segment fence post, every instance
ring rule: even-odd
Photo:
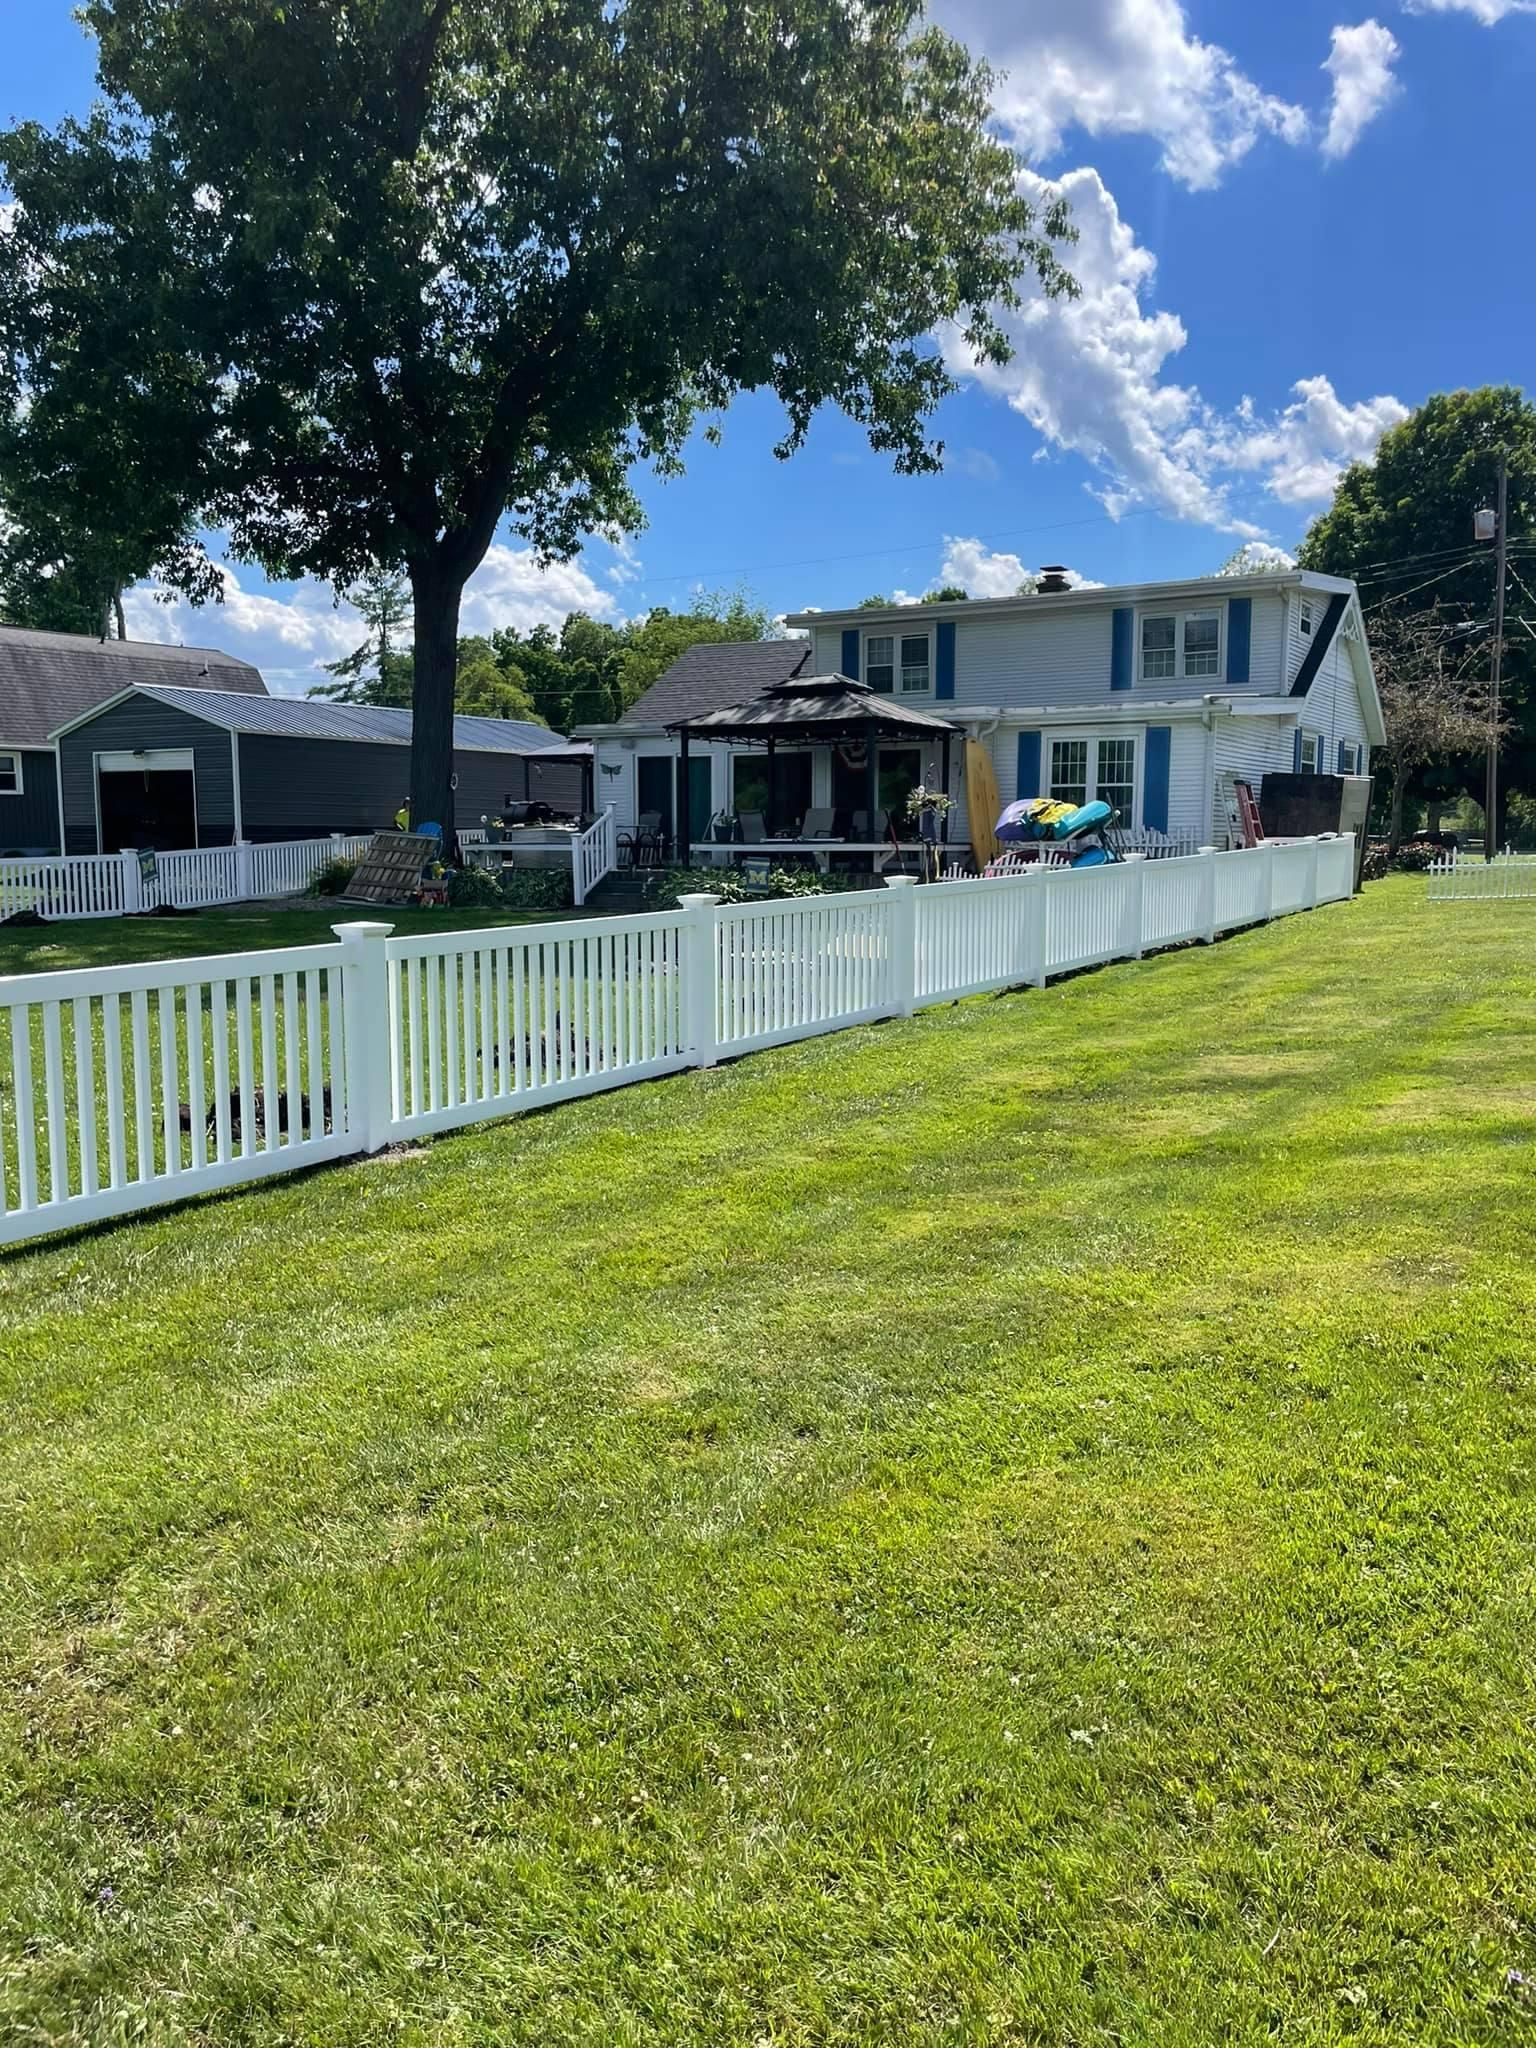
[[[1318,901],[1320,843],[1316,835],[1310,835],[1307,842],[1308,855],[1306,868],[1304,906],[1308,910],[1316,909]]]
[[[1144,912],[1146,857],[1138,852],[1125,856],[1124,865],[1131,870],[1125,886],[1126,901],[1124,906],[1121,935],[1121,951],[1123,956],[1140,960],[1144,951]]]
[[[1199,906],[1198,920],[1201,942],[1208,944],[1213,943],[1216,935],[1216,848],[1208,845],[1199,848],[1196,858],[1201,862]]]
[[[889,953],[891,975],[890,996],[893,1016],[912,1017],[916,1007],[917,973],[917,906],[915,878],[910,876],[888,876],[885,882],[886,889],[894,892]]]
[[[138,850],[134,848],[123,848],[120,852],[122,913],[126,915],[137,914],[143,910],[144,902],[138,860]]]
[[[394,928],[391,923],[355,922],[331,927],[345,949],[342,978],[346,1130],[359,1152],[376,1153],[389,1142],[391,1115],[391,1032],[396,1023],[390,1007],[386,941]]]
[[[1030,961],[1026,979],[1035,988],[1045,988],[1047,981],[1048,941],[1050,914],[1049,886],[1052,875],[1059,871],[1041,858],[1028,869],[1028,880],[1033,892],[1027,913],[1029,926],[1028,941]]]
[[[252,877],[252,848],[250,843],[241,838],[235,841],[236,901],[249,901],[253,898]]]
[[[717,1063],[715,924],[714,910],[720,899],[712,892],[685,894],[679,898],[679,907],[688,915],[682,931],[683,997],[687,1042],[693,1065],[710,1068]]]
[[[1274,919],[1275,865],[1279,850],[1273,841],[1267,839],[1261,843],[1264,856],[1261,890],[1260,921],[1266,923]]]

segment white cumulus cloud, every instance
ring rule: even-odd
[[[364,635],[360,620],[350,604],[338,603],[328,585],[309,579],[279,591],[247,589],[234,567],[220,564],[224,598],[218,603],[195,608],[178,595],[141,584],[124,594],[124,613],[130,637],[162,643],[213,646],[256,664],[274,694],[300,695],[329,680],[321,665],[350,652]],[[569,611],[580,610],[600,618],[615,618],[618,608],[613,592],[595,581],[579,562],[540,566],[531,551],[495,543],[465,589],[460,621],[463,634],[485,634],[505,625],[525,630],[544,623],[558,630]]]
[[[1323,67],[1332,78],[1332,96],[1326,131],[1321,146],[1323,156],[1336,160],[1350,153],[1366,127],[1401,90],[1392,68],[1401,52],[1397,38],[1373,18],[1354,26],[1337,26],[1333,29],[1330,54]]]
[[[1404,0],[1406,12],[1417,14],[1440,13],[1466,13],[1484,25],[1493,26],[1512,15],[1536,13],[1536,0]]]
[[[1009,597],[1033,582],[1039,570],[1028,567],[1016,553],[990,550],[980,539],[946,535],[944,552],[937,582],[939,587],[952,585],[964,588],[975,599]],[[1073,587],[1096,588],[1103,585],[1071,568],[1064,572]]]
[[[1187,344],[1187,330],[1176,314],[1148,306],[1157,260],[1138,241],[1095,169],[1081,168],[1060,179],[1080,235],[1070,260],[1081,290],[1077,299],[1050,301],[1036,290],[1006,319],[1017,353],[1003,367],[977,363],[953,331],[941,337],[951,368],[998,396],[1026,418],[1050,447],[1082,454],[1102,475],[1101,501],[1117,516],[1137,504],[1252,539],[1266,538],[1263,526],[1233,508],[1232,485],[1244,479],[1288,507],[1324,501],[1343,466],[1372,452],[1381,433],[1407,415],[1395,397],[1376,397],[1353,405],[1339,398],[1326,377],[1307,378],[1294,387],[1294,401],[1273,418],[1264,418],[1249,401],[1225,415],[1206,403],[1197,387],[1171,379],[1167,368]],[[1027,196],[1042,202],[1052,189],[1047,181],[1026,170],[1020,179]]]
[[[1052,156],[1072,127],[1093,135],[1145,135],[1160,145],[1164,169],[1191,189],[1210,189],[1267,134],[1294,145],[1306,141],[1311,127],[1305,111],[1262,89],[1224,48],[1193,35],[1180,0],[980,0],[936,0],[935,13],[942,24],[1004,71],[996,92],[997,112],[1019,146],[1037,159]]]

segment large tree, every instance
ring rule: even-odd
[[[632,528],[640,515],[626,479],[637,457],[671,469],[696,418],[718,416],[739,389],[772,389],[787,413],[779,454],[798,448],[818,407],[838,405],[907,473],[939,466],[928,420],[950,383],[930,334],[954,321],[983,360],[1008,349],[996,314],[1025,275],[1067,289],[1054,246],[1068,228],[1060,207],[1039,218],[1018,191],[1014,156],[988,129],[989,74],[922,18],[920,0],[362,0],[346,8],[310,0],[86,0],[81,18],[98,39],[105,107],[50,134],[26,124],[0,137],[0,165],[20,208],[0,262],[46,264],[48,302],[70,298],[89,338],[92,296],[73,292],[83,246],[96,273],[107,250],[143,329],[131,373],[151,378],[168,356],[197,449],[203,514],[271,573],[352,582],[373,562],[401,562],[412,585],[415,669],[414,814],[451,821],[451,719],[460,595],[503,519],[545,555],[569,554],[593,528]],[[44,350],[18,368],[34,390],[48,380]]]
[[[1513,720],[1503,751],[1502,787],[1536,793],[1536,644],[1518,620],[1536,611],[1523,586],[1536,586],[1536,411],[1520,390],[1506,386],[1437,394],[1384,437],[1373,461],[1352,466],[1341,479],[1333,504],[1311,527],[1298,554],[1303,567],[1356,578],[1372,631],[1389,604],[1402,619],[1435,615],[1435,630],[1446,644],[1487,644],[1493,614],[1494,550],[1474,540],[1473,513],[1494,504],[1499,449],[1508,459],[1511,566],[1508,594],[1511,623],[1504,648],[1505,702]],[[1481,804],[1484,770],[1471,751],[1462,749],[1456,773],[1433,778],[1450,764],[1427,757],[1415,771],[1415,785],[1433,795],[1455,785]]]
[[[1379,755],[1386,779],[1389,851],[1395,854],[1403,839],[1405,804],[1414,778],[1428,768],[1447,770],[1460,761],[1475,761],[1496,731],[1501,740],[1509,731],[1509,719],[1502,712],[1495,728],[1489,641],[1481,633],[1471,640],[1440,606],[1414,611],[1389,602],[1377,614],[1372,635],[1372,650],[1387,737]]]

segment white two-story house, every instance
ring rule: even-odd
[[[1270,772],[1362,774],[1385,732],[1358,597],[1353,583],[1304,571],[1244,578],[1212,578],[1113,588],[1071,588],[1048,571],[1037,595],[792,615],[786,623],[809,643],[780,643],[784,674],[846,675],[945,720],[987,750],[1001,803],[1033,795],[1112,803],[1124,829],[1195,845],[1228,843],[1232,779],[1246,778],[1257,792]],[[664,676],[617,725],[584,730],[596,742],[598,802],[613,804],[621,832],[647,810],[677,815],[669,768],[679,752],[668,722],[750,697],[740,648],[690,649],[685,712],[675,680]],[[762,755],[694,743],[689,772],[693,837],[718,812],[760,807]],[[836,807],[862,786],[828,747],[777,765],[778,789],[796,792],[805,807]],[[904,786],[940,781],[940,746],[881,747],[882,803],[899,801]],[[952,841],[968,838],[966,748],[951,746]],[[765,649],[746,665],[762,668]]]

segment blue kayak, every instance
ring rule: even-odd
[[[1079,807],[1050,799],[1036,797],[1017,801],[1004,808],[995,828],[997,839],[1008,844],[1019,844],[1067,841],[1087,832],[1104,830],[1113,820],[1115,813],[1109,804],[1099,801]]]

